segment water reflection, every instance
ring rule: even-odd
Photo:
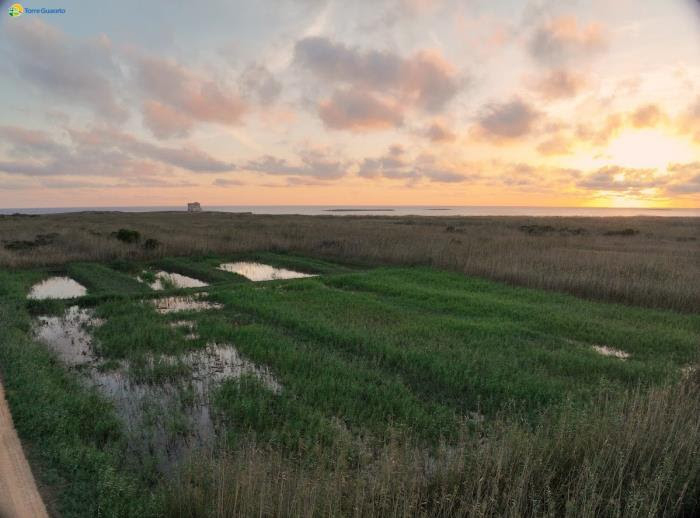
[[[163,314],[185,311],[201,311],[211,309],[220,309],[223,307],[221,304],[202,299],[198,294],[191,296],[180,296],[166,297],[154,299],[150,302],[155,306],[157,312]]]
[[[92,310],[72,306],[61,316],[42,316],[37,318],[33,330],[34,336],[56,354],[65,365],[76,372],[85,383],[96,388],[114,404],[115,409],[123,424],[131,452],[146,463],[150,458],[163,471],[167,471],[191,449],[211,445],[217,435],[216,423],[211,406],[210,392],[223,381],[249,375],[256,377],[272,392],[279,393],[283,388],[267,368],[259,366],[241,356],[235,347],[229,344],[210,343],[203,348],[180,356],[148,355],[140,361],[139,373],[143,374],[135,379],[129,375],[130,365],[127,360],[105,362],[96,354],[90,330],[102,324],[101,320],[94,317]],[[160,382],[157,376],[149,377],[148,373],[167,370],[171,366],[173,375]],[[190,321],[182,321],[183,325],[194,324]]]
[[[208,284],[197,279],[180,274],[162,271],[155,273],[155,281],[147,284],[154,290],[159,291],[170,287],[177,288],[196,288],[208,286]],[[148,282],[140,277],[136,278],[141,282]]]
[[[28,295],[28,299],[40,300],[45,299],[66,299],[84,296],[87,292],[86,288],[74,280],[68,277],[63,276],[61,277],[52,277],[34,285],[31,289]]]
[[[316,275],[292,271],[287,269],[277,268],[267,265],[255,262],[235,262],[233,263],[225,263],[220,265],[219,269],[225,271],[241,275],[252,281],[263,281],[312,277]]]
[[[598,353],[605,356],[610,356],[615,357],[621,359],[628,359],[630,356],[630,354],[624,351],[610,347],[606,346],[601,346],[595,345],[591,347]]]

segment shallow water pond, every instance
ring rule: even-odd
[[[223,307],[221,304],[212,302],[204,299],[198,296],[175,296],[171,297],[166,297],[154,299],[150,302],[155,306],[157,313],[165,314],[183,311],[202,311],[212,309],[220,309]]]
[[[272,266],[254,262],[235,262],[233,263],[224,263],[219,266],[219,269],[225,271],[241,275],[252,281],[263,281],[312,277],[316,275],[298,272],[282,268],[277,268]]]
[[[630,354],[624,351],[610,347],[606,346],[601,346],[595,345],[592,346],[593,350],[602,355],[607,356],[611,356],[620,359],[624,360],[629,358]]]
[[[170,327],[177,329],[181,329],[187,332],[186,333],[185,338],[188,340],[195,340],[199,338],[199,336],[196,332],[196,324],[194,321],[186,320],[179,320],[170,322],[169,323]]]
[[[117,369],[107,371],[93,370],[90,375],[92,382],[113,402],[125,425],[134,452],[140,455],[149,454],[154,455],[161,470],[166,471],[193,448],[212,445],[217,436],[217,424],[212,411],[210,394],[224,380],[240,378],[244,374],[253,375],[274,393],[279,393],[283,388],[268,370],[253,363],[242,357],[232,345],[208,344],[204,349],[186,354],[180,357],[166,356],[153,357],[148,360],[151,365],[182,365],[191,368],[191,375],[159,383],[135,383],[128,375],[128,364],[124,363]]]
[[[163,271],[155,272],[155,281],[151,283],[148,283],[151,289],[158,291],[165,289],[171,286],[175,288],[196,288],[208,286],[208,284],[200,280],[180,274]],[[136,278],[141,282],[147,282],[140,277]]]
[[[63,276],[51,277],[43,281],[32,286],[27,298],[36,300],[51,299],[66,299],[84,296],[87,292],[86,288],[71,278]]]
[[[90,326],[99,326],[102,322],[95,318],[90,310],[82,309],[77,306],[71,306],[63,316],[41,316],[37,318],[37,322],[34,328],[34,333],[37,339],[48,346],[65,363],[71,366],[87,364],[95,361],[92,345],[92,339],[88,330]]]
[[[56,354],[66,367],[74,370],[88,384],[95,387],[112,402],[124,426],[132,452],[140,458],[152,457],[161,471],[167,471],[192,448],[211,445],[216,438],[216,422],[212,415],[210,392],[224,380],[238,378],[245,374],[255,376],[272,392],[279,393],[283,388],[269,370],[242,357],[233,345],[210,343],[205,347],[180,356],[150,356],[145,359],[146,368],[177,366],[186,367],[186,375],[176,376],[163,382],[134,381],[129,375],[130,363],[124,360],[104,364],[94,350],[90,329],[102,324],[101,320],[94,318],[92,310],[72,306],[61,316],[42,316],[37,318],[33,327],[34,336]]]

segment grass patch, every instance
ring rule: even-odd
[[[82,284],[94,295],[138,294],[147,293],[151,291],[148,286],[138,281],[133,277],[103,265],[94,263],[72,263],[66,267],[67,274]]]
[[[168,325],[167,321],[157,313],[151,304],[137,300],[118,298],[101,303],[96,309],[96,316],[106,321],[94,330],[97,352],[105,358],[112,359],[123,358],[130,359],[150,353],[173,355],[192,349],[192,344],[188,343],[180,332]]]
[[[96,504],[107,515],[222,516],[367,516],[538,515],[567,516],[614,515],[681,515],[697,505],[700,470],[698,455],[700,395],[695,379],[680,382],[682,369],[697,362],[700,316],[583,300],[569,295],[523,288],[423,267],[380,267],[365,271],[292,255],[262,254],[163,259],[160,268],[215,282],[202,291],[223,309],[161,314],[147,301],[156,294],[110,289],[109,281],[127,274],[95,264],[67,265],[87,272],[102,283],[102,294],[78,300],[105,322],[93,331],[100,370],[110,372],[127,366],[127,378],[157,397],[173,387],[168,405],[144,404],[142,426],[123,434],[113,410],[98,393],[78,383],[80,373],[67,370],[29,336],[30,314],[60,313],[69,302],[25,301],[26,291],[42,271],[0,272],[0,337],[0,363],[21,436],[37,449],[44,476],[53,486],[76,485],[59,493],[65,516],[93,516]],[[192,407],[212,416],[221,441],[192,452],[193,463],[166,467],[169,478],[160,475],[155,456],[132,451],[148,437],[190,438]],[[214,376],[224,369],[198,370],[184,356],[212,345],[235,347],[237,365],[254,365],[239,376],[224,378],[206,395],[197,391],[198,376]],[[217,265],[234,257],[322,275],[311,278],[253,283],[216,270]],[[628,360],[600,355],[593,346],[604,346],[630,353]],[[199,398],[209,398],[210,407],[192,406]],[[274,378],[280,389],[271,388],[262,372]],[[130,271],[136,267],[123,263],[119,270]],[[79,490],[93,501],[81,502]]]
[[[121,433],[121,424],[116,418],[109,403],[92,390],[86,389],[55,360],[44,347],[31,341],[28,336],[30,318],[21,303],[24,293],[33,280],[33,273],[19,274],[0,270],[0,368],[14,423],[22,439],[32,446],[34,472],[42,483],[53,488],[57,498],[57,512],[63,517],[81,517],[105,514],[111,516],[156,516],[156,502],[148,490],[144,490],[143,481],[124,462],[127,445]]]

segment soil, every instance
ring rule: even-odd
[[[12,418],[6,401],[2,384],[0,384],[0,518],[49,518],[46,509],[37,488],[35,481],[13,424]]]

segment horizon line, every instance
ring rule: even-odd
[[[204,212],[207,207],[307,207],[318,208],[322,207],[339,208],[343,207],[352,208],[441,208],[445,209],[470,207],[477,208],[521,208],[536,209],[540,208],[557,209],[601,209],[624,210],[700,210],[700,207],[645,207],[641,206],[619,207],[612,206],[558,205],[443,205],[436,204],[416,205],[399,205],[385,204],[377,205],[343,204],[336,205],[330,204],[251,204],[247,205],[229,204],[201,204]],[[181,206],[183,211],[187,210],[186,203],[175,205],[135,205],[89,206],[41,206],[0,208],[0,211],[44,209],[124,209],[147,208],[159,208],[170,209]]]

